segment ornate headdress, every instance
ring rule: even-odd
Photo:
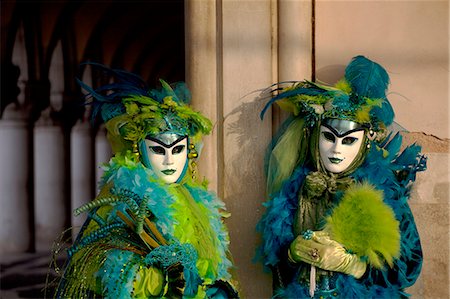
[[[389,82],[389,76],[383,67],[363,56],[356,56],[345,69],[345,77],[332,86],[309,81],[294,82],[291,86],[280,90],[274,89],[280,92],[270,100],[261,112],[261,119],[272,104],[276,102],[282,109],[292,113],[291,117],[280,135],[274,141],[269,153],[267,169],[269,193],[277,190],[281,187],[281,183],[291,174],[295,166],[305,161],[308,149],[315,152],[316,148],[305,139],[313,133],[323,121],[346,120],[356,123],[367,131],[368,142],[374,142],[379,143],[386,139],[388,131],[387,127],[393,122],[394,114],[392,107],[386,97],[386,93]],[[313,137],[311,142],[317,142]]]
[[[345,77],[338,82],[333,86],[307,81],[296,82],[291,86],[281,90],[281,92],[270,100],[261,113],[261,118],[274,101],[278,103],[281,109],[291,112],[295,116],[303,117],[308,126],[313,126],[319,121],[326,119],[338,119],[349,120],[366,126],[376,132],[383,133],[389,125],[393,122],[394,114],[392,107],[386,97],[386,93],[389,83],[389,77],[385,69],[381,66],[363,56],[358,56],[353,58],[345,71]]]
[[[172,133],[181,136],[188,136],[191,144],[194,145],[200,142],[203,135],[209,134],[212,128],[212,124],[210,120],[198,112],[194,111],[189,105],[191,95],[185,84],[181,82],[171,85],[160,79],[162,89],[149,89],[144,81],[137,75],[121,70],[113,70],[99,64],[88,63],[102,70],[115,79],[116,82],[99,87],[95,90],[78,80],[79,84],[88,92],[86,96],[92,105],[92,119],[95,120],[99,114],[107,129],[108,137],[114,153],[125,153],[132,151],[136,154],[140,143],[148,136],[156,136],[163,133]]]

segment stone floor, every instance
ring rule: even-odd
[[[46,284],[46,280],[50,282],[54,280],[56,276],[54,271],[50,270],[50,263],[52,258],[50,253],[37,253],[31,254],[25,254],[4,256],[0,257],[0,298],[3,299],[26,298],[52,298],[54,290],[52,287],[45,288]],[[58,264],[63,264],[64,260],[58,258]]]

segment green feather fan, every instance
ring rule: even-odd
[[[328,231],[334,240],[344,245],[346,249],[354,253],[362,258],[367,258],[368,263],[374,267],[380,269],[384,267],[385,260],[391,268],[393,265],[393,259],[399,257],[400,251],[400,238],[399,223],[396,219],[393,210],[383,202],[383,193],[367,183],[352,185],[345,193],[341,201],[334,209],[332,213],[326,220],[325,230]]]

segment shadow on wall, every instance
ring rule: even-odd
[[[263,136],[267,135],[266,128],[264,127],[260,118],[260,113],[266,103],[260,95],[251,102],[245,102],[230,112],[225,118],[225,123],[227,123],[226,134],[227,138],[232,139],[236,150],[232,150],[233,155],[227,160],[231,162],[230,176],[227,180],[229,184],[230,190],[245,190],[246,193],[261,194],[261,188],[265,183],[263,172],[265,150],[268,144],[264,142]],[[243,178],[247,184],[241,183]]]
[[[271,276],[264,272],[260,263],[253,262],[257,246],[260,244],[260,237],[256,231],[256,226],[264,211],[262,204],[266,199],[265,192],[264,159],[266,149],[272,137],[270,112],[266,116],[263,122],[260,118],[260,113],[268,99],[267,95],[256,91],[241,98],[241,104],[226,115],[224,121],[224,199],[232,216],[227,222],[231,239],[231,250],[233,254],[243,294],[253,298],[266,298],[271,296]]]

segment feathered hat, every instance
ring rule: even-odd
[[[78,79],[78,83],[88,92],[86,96],[87,102],[92,105],[91,119],[94,120],[101,116],[101,121],[105,123],[109,139],[114,153],[124,153],[132,149],[136,154],[139,143],[149,136],[156,136],[163,133],[171,133],[183,136],[188,136],[191,144],[200,143],[202,135],[209,134],[212,128],[212,122],[200,113],[193,110],[189,105],[191,95],[184,82],[170,85],[161,79],[161,89],[149,89],[144,81],[138,75],[121,70],[110,69],[100,64],[87,63],[95,68],[99,69],[114,78],[114,82],[95,89],[88,86]]]
[[[292,116],[276,138],[269,149],[266,169],[268,180],[268,193],[279,190],[283,181],[289,177],[295,167],[305,161],[308,149],[313,152],[316,146],[312,145],[306,140],[322,122],[332,119],[353,121],[366,129],[370,142],[382,142],[388,135],[387,127],[393,122],[394,114],[392,107],[387,98],[386,93],[389,83],[389,77],[385,69],[377,63],[370,60],[363,56],[355,56],[346,68],[344,77],[333,86],[305,80],[298,82],[293,82],[290,86],[281,89],[277,88],[272,91],[279,93],[268,101],[261,113],[261,119],[267,110],[273,103],[277,103],[281,109],[290,112]]]
[[[267,103],[261,113],[261,117],[263,117],[268,108],[275,102],[284,110],[293,113],[293,115],[305,118],[308,126],[312,126],[319,120],[330,118],[349,120],[365,125],[376,132],[381,132],[393,122],[394,116],[393,110],[386,96],[386,92],[389,84],[389,77],[385,69],[380,65],[370,60],[363,56],[355,56],[346,68],[344,78],[332,86],[317,83],[305,80],[300,82],[295,82],[293,85],[283,89]]]

